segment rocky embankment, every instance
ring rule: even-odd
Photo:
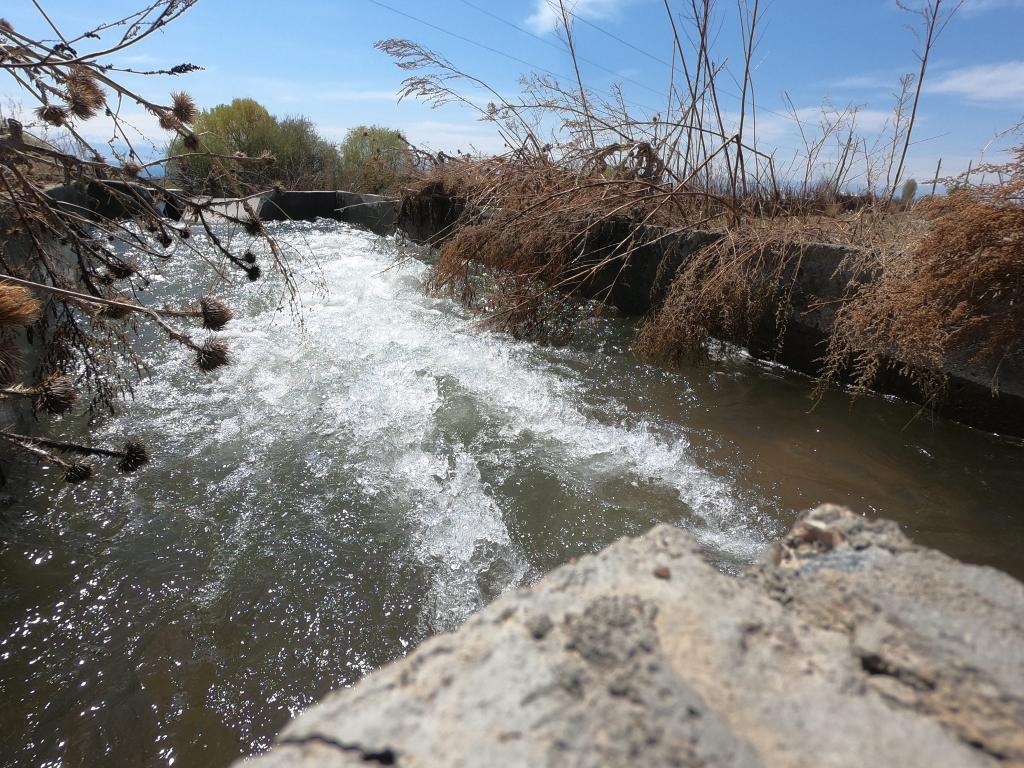
[[[381,765],[420,766],[698,766],[857,767],[1024,766],[1024,585],[991,568],[966,565],[910,542],[891,521],[868,521],[840,508],[825,506],[811,512],[744,577],[725,576],[707,564],[692,536],[667,525],[555,570],[534,587],[505,595],[452,634],[432,638],[409,656],[378,671],[350,689],[336,692],[290,724],[269,753],[244,764],[248,767]]]

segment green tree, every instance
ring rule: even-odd
[[[405,136],[399,131],[380,126],[370,126],[360,125],[349,130],[339,148],[341,167],[340,175],[343,188],[353,191],[383,194],[397,194],[413,166],[413,152]]]
[[[255,100],[246,98],[205,110],[198,116],[194,132],[201,148],[210,154],[229,156],[239,153],[251,158],[272,157],[265,162],[228,165],[211,156],[192,156],[193,149],[184,139],[177,138],[171,143],[169,156],[179,156],[168,164],[168,175],[174,183],[191,192],[224,195],[278,184],[289,189],[335,188],[338,184],[339,157],[335,146],[318,135],[311,121],[301,117],[278,119]]]

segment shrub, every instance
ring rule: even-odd
[[[350,191],[383,194],[399,194],[413,167],[413,155],[407,140],[401,132],[383,127],[361,125],[349,130],[339,148],[341,167],[340,176],[342,188]]]
[[[266,157],[267,162],[240,167],[226,166],[215,157],[194,155],[182,137],[173,140],[168,154],[173,158],[168,165],[168,176],[175,183],[191,193],[221,195],[280,185],[289,189],[338,188],[339,157],[334,145],[319,136],[310,121],[301,117],[278,119],[254,99],[235,99],[229,104],[202,111],[196,120],[195,133],[205,151],[216,155],[231,156],[240,153],[248,157]]]

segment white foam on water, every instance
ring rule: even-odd
[[[507,445],[526,439],[565,482],[598,483],[613,477],[628,477],[672,489],[682,503],[679,520],[686,519],[707,546],[746,560],[762,547],[767,536],[728,481],[698,464],[680,426],[653,424],[641,419],[626,425],[611,402],[603,414],[581,403],[588,386],[585,377],[553,364],[535,346],[483,331],[452,302],[426,296],[421,287],[428,266],[412,259],[395,266],[393,253],[374,236],[342,226],[327,228],[293,226],[280,235],[317,254],[329,292],[304,294],[306,335],[296,339],[295,328],[266,312],[266,301],[235,302],[239,314],[225,334],[234,347],[235,363],[197,385],[186,354],[175,354],[138,393],[139,404],[157,428],[174,433],[186,452],[196,457],[215,453],[219,444],[243,442],[248,462],[225,476],[214,491],[242,490],[283,439],[299,443],[310,453],[309,473],[327,479],[338,465],[353,473],[362,494],[382,509],[400,510],[410,531],[409,553],[424,565],[432,580],[423,616],[430,631],[454,626],[497,590],[518,585],[529,571],[528,559],[511,538],[504,508],[481,479],[479,447],[447,436],[438,420],[446,400],[438,382],[450,382],[473,402],[491,441]],[[226,554],[208,591],[216,593],[224,573],[241,566]],[[252,524],[252,510],[239,514],[233,537],[245,539]]]

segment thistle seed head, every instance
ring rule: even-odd
[[[230,307],[226,303],[219,299],[214,297],[205,296],[200,298],[200,307],[203,320],[203,324],[206,329],[213,331],[221,330],[233,317],[233,313]]]
[[[263,229],[262,223],[258,217],[254,218],[249,218],[244,221],[244,227],[247,234],[254,237],[258,236],[262,233]]]
[[[126,279],[132,276],[138,272],[138,266],[128,262],[123,262],[117,261],[108,265],[108,269],[111,277],[115,279]]]
[[[88,120],[96,115],[96,110],[87,104],[77,100],[71,100],[69,103],[69,109],[77,118],[84,120]]]
[[[13,32],[14,30],[13,26],[8,20],[4,18],[0,18],[0,32]]]
[[[182,124],[188,125],[194,123],[198,117],[199,111],[193,98],[187,92],[182,91],[171,94],[172,98],[172,106],[171,111],[174,117]]]
[[[140,440],[134,439],[130,439],[126,443],[123,457],[118,465],[120,471],[128,473],[134,472],[142,466],[149,462],[150,458],[147,450],[145,446]]]
[[[111,305],[103,304],[100,308],[97,314],[107,319],[114,320],[120,320],[132,314],[132,311],[122,306]],[[119,293],[114,293],[108,297],[111,300],[126,303],[131,303],[131,298]]]
[[[19,326],[27,325],[35,321],[41,316],[42,306],[29,289],[15,284],[0,282],[0,327]]]
[[[181,124],[180,122],[171,111],[163,110],[157,111],[158,122],[161,128],[169,131],[181,129]]]
[[[259,266],[254,264],[246,268],[246,274],[249,281],[254,282],[260,279],[262,272]]]
[[[67,75],[64,83],[67,93],[67,100],[71,111],[81,119],[88,119],[94,116],[105,105],[105,96],[102,89],[92,74],[85,68],[76,68]]]
[[[67,124],[70,112],[67,108],[61,106],[50,104],[38,107],[35,111],[36,116],[43,122],[49,125],[57,127],[61,127]]]
[[[243,257],[244,261],[249,264],[255,264],[256,260],[255,254],[251,251],[246,251]]]
[[[24,358],[20,347],[14,338],[5,334],[0,340],[0,385],[11,385],[19,382],[23,372]]]
[[[76,484],[90,479],[94,473],[94,469],[92,465],[86,462],[76,462],[67,467],[64,477],[65,481],[71,484]]]
[[[204,371],[209,372],[230,363],[230,349],[226,341],[212,337],[205,342],[200,350],[196,354],[196,358],[195,362],[198,368]]]
[[[50,375],[41,382],[38,388],[38,393],[35,398],[35,409],[54,414],[60,414],[68,410],[78,401],[79,396],[72,377],[60,375]]]

